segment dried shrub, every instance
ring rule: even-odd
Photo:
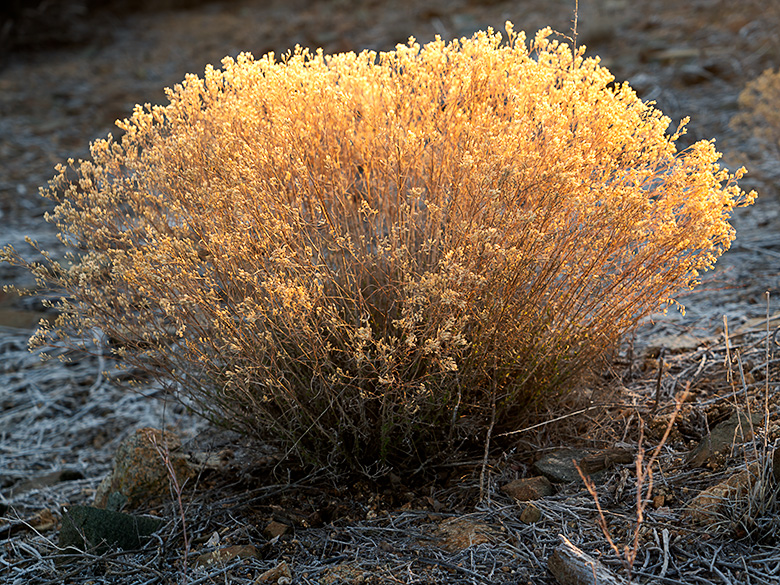
[[[739,101],[741,112],[733,118],[732,123],[736,127],[747,131],[760,140],[768,153],[776,158],[780,155],[780,90],[780,70],[767,69],[757,78],[750,82],[740,94]]]
[[[740,175],[721,169],[713,143],[704,141],[678,153],[674,143],[683,131],[665,134],[670,121],[592,59],[550,38],[551,30],[540,31],[530,45],[507,24],[508,41],[492,31],[454,42],[399,46],[394,52],[328,55],[299,49],[278,61],[270,54],[257,61],[246,53],[169,90],[169,106],[137,107],[131,118],[118,123],[125,135],[93,143],[91,161],[70,162],[80,179],[71,184],[63,166],[45,194],[59,202],[52,218],[73,253],[68,264],[48,259],[32,268],[40,281],[66,293],[56,328],[41,331],[34,343],[67,343],[97,328],[112,339],[119,357],[162,381],[197,412],[253,436],[276,441],[307,460],[361,467],[378,461],[403,468],[434,460],[484,439],[488,428],[513,430],[532,401],[572,388],[637,322],[697,279],[731,243],[730,211],[753,200],[735,185]],[[22,262],[11,249],[5,259]]]

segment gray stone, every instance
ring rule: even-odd
[[[752,439],[752,430],[762,424],[764,416],[762,412],[754,412],[750,418],[745,411],[737,410],[726,420],[718,424],[711,430],[708,436],[704,437],[697,447],[686,456],[686,463],[692,467],[703,467],[715,456],[731,450],[732,445],[744,443]]]
[[[578,462],[590,453],[586,451],[577,449],[562,449],[547,455],[535,463],[534,467],[538,472],[554,482],[570,482],[582,480],[574,464],[573,460]]]
[[[84,475],[78,470],[60,470],[37,476],[31,478],[20,482],[11,487],[8,495],[15,496],[28,491],[41,489],[55,485],[61,482],[83,479]]]
[[[88,506],[74,505],[63,511],[59,542],[59,546],[63,549],[93,550],[99,554],[112,549],[134,550],[140,548],[145,540],[165,523],[162,519],[149,516],[133,515]]]
[[[685,333],[683,334],[672,334],[674,335],[661,334],[655,335],[646,341],[645,350],[646,355],[656,357],[659,355],[662,349],[669,353],[678,353],[695,350],[703,345],[709,344],[712,340],[695,336],[690,334]]]

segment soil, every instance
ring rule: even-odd
[[[386,473],[357,479],[292,466],[197,419],[166,399],[160,388],[125,369],[105,375],[111,360],[96,347],[43,362],[25,343],[39,317],[50,318],[40,295],[24,298],[0,292],[0,579],[8,583],[251,583],[285,561],[292,583],[555,583],[546,563],[562,534],[622,578],[627,575],[623,546],[639,550],[632,575],[639,583],[777,583],[780,577],[776,543],[780,520],[772,489],[735,512],[695,526],[685,513],[696,494],[757,461],[769,467],[771,447],[778,436],[776,397],[780,382],[778,318],[777,298],[780,291],[780,166],[775,147],[731,125],[742,89],[766,69],[780,66],[780,3],[757,0],[645,0],[581,1],[576,40],[673,120],[692,117],[681,146],[713,137],[728,167],[748,166],[742,187],[759,191],[757,204],[734,214],[737,240],[697,289],[679,298],[687,310],[660,313],[642,327],[595,383],[538,415],[539,425],[500,443],[485,461],[454,461],[417,479]],[[364,49],[389,50],[413,36],[423,43],[438,34],[447,40],[510,21],[531,35],[544,25],[571,36],[574,0],[464,0],[372,1],[92,2],[86,1],[14,3],[0,15],[0,242],[24,251],[26,235],[58,254],[56,233],[42,218],[51,206],[36,193],[68,157],[87,158],[89,142],[112,131],[114,119],[127,117],[135,104],[164,103],[164,88],[242,51],[281,54],[298,44],[330,53]],[[143,551],[84,554],[63,563],[56,539],[64,507],[90,503],[120,441],[143,426],[175,431],[189,454],[222,453],[223,464],[206,468],[183,490],[184,522],[175,500],[139,510],[163,516],[169,523]],[[499,489],[517,478],[533,476],[536,460],[562,447],[583,449],[605,466],[601,482],[590,491],[580,482],[557,483],[555,493],[534,502],[540,516]],[[718,423],[747,408],[767,415],[758,430],[694,467],[686,457]],[[194,557],[227,545],[253,545],[253,553],[194,568]],[[28,274],[0,265],[0,283],[30,286]],[[652,493],[642,471],[659,443]],[[635,454],[632,464],[597,455],[615,448]],[[641,529],[636,534],[636,489],[647,503]],[[675,418],[676,400],[684,389],[690,391]],[[602,520],[614,539],[614,550],[602,533]],[[277,535],[267,532],[272,524],[285,526]],[[130,381],[141,382],[133,393],[125,389]]]

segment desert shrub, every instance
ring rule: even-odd
[[[274,441],[309,461],[364,466],[378,461],[401,468],[435,460],[483,439],[492,423],[496,433],[515,429],[531,402],[572,388],[637,322],[695,281],[731,243],[730,211],[754,198],[735,186],[740,175],[721,169],[713,143],[702,141],[679,153],[674,145],[682,130],[667,135],[669,120],[592,59],[552,39],[545,29],[529,44],[507,24],[508,40],[491,31],[453,42],[410,43],[391,52],[329,55],[299,49],[281,59],[242,55],[168,90],[169,106],[136,107],[131,118],[117,123],[125,135],[94,142],[90,160],[62,167],[45,194],[59,203],[52,216],[72,254],[69,263],[47,259],[32,267],[41,282],[65,293],[57,326],[40,332],[35,343],[67,343],[98,328],[113,341],[118,357],[162,381],[195,411],[247,434]],[[22,262],[11,249],[5,259]]]
[[[747,131],[761,141],[768,152],[776,158],[780,153],[780,70],[767,69],[759,77],[748,83],[739,96],[740,113],[733,118],[732,123],[736,127]]]

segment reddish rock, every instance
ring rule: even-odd
[[[520,519],[522,523],[529,524],[533,524],[541,520],[541,512],[534,504],[528,504],[523,510],[520,515]]]
[[[280,537],[285,534],[289,530],[289,526],[283,523],[273,520],[266,527],[264,531],[265,536],[270,539]]]
[[[508,495],[519,501],[530,501],[539,499],[553,494],[553,490],[552,485],[546,477],[541,476],[515,480],[510,483],[503,486],[501,490]]]
[[[738,501],[755,496],[753,494],[756,484],[767,479],[762,473],[762,470],[758,463],[752,463],[747,468],[731,476],[725,480],[699,493],[690,503],[686,511],[686,516],[696,523],[702,525],[718,524],[728,517],[728,510],[735,507]]]
[[[282,562],[258,576],[253,583],[274,583],[278,585],[289,585],[292,580],[292,573],[290,568],[286,561],[282,561]],[[323,579],[320,579],[320,583],[323,583]]]
[[[151,428],[142,428],[121,442],[114,456],[113,471],[100,483],[95,496],[95,507],[106,508],[112,495],[121,494],[121,499],[126,501],[126,507],[132,509],[142,504],[158,502],[170,497],[170,478],[160,450],[165,453],[166,446],[180,487],[188,479],[195,474],[185,459],[178,451],[181,446],[179,439],[173,433]]]

